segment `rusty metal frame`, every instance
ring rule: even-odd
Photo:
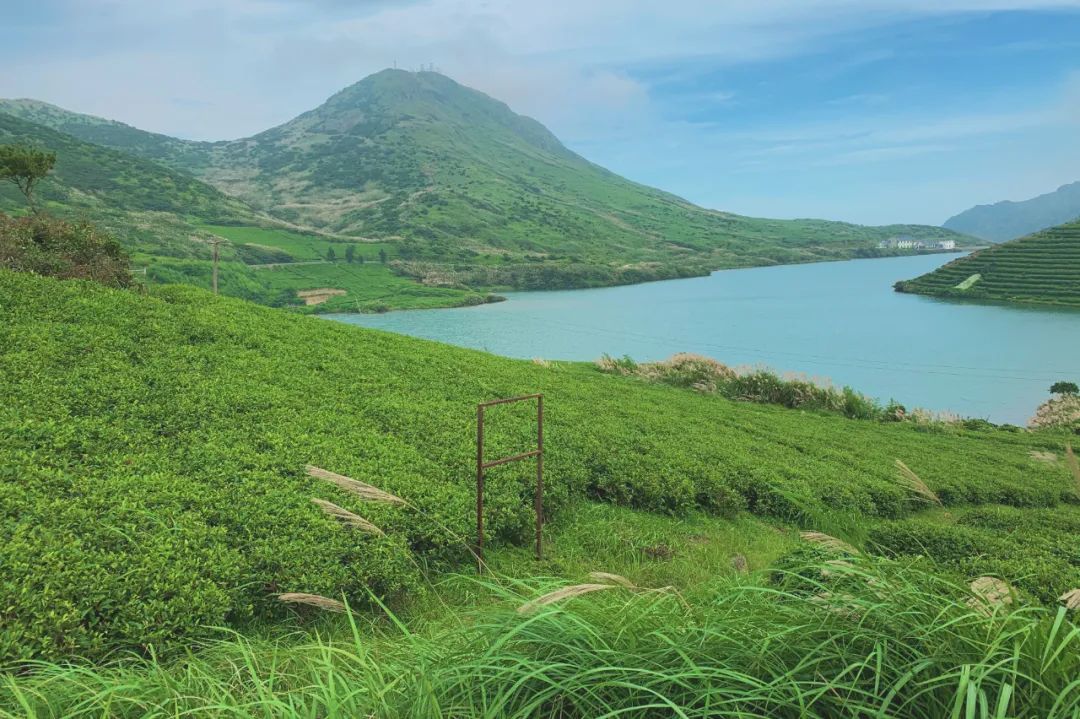
[[[484,482],[486,471],[497,466],[534,457],[537,459],[537,472],[534,496],[535,522],[535,548],[537,561],[542,560],[543,490],[543,394],[532,394],[516,397],[500,399],[477,404],[476,506],[477,537],[476,551],[479,569],[483,571],[484,557],[483,517],[484,501]],[[484,440],[485,410],[489,407],[503,404],[535,400],[537,404],[537,444],[535,449],[512,456],[485,462],[484,457]]]

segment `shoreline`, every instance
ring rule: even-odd
[[[489,301],[453,304],[435,307],[392,307],[383,312],[363,312],[340,310],[321,312],[314,306],[304,314],[327,315],[382,315],[420,310],[445,309],[460,309],[501,303],[510,299],[500,293],[513,294],[523,292],[557,292],[637,286],[663,282],[696,279],[710,276],[717,272],[836,263],[860,260],[880,260],[950,254],[960,255],[972,252],[979,248],[962,247],[950,250],[938,249],[870,257],[854,256],[850,257],[813,259],[793,262],[777,262],[765,264],[751,264],[717,268],[686,276],[649,279],[633,282],[593,285],[574,287],[520,289],[497,286],[489,289],[479,288],[474,290],[477,295],[487,295],[502,298]],[[425,286],[420,282],[406,275],[398,275],[412,281],[421,286]],[[288,308],[293,311],[305,309],[302,305]]]

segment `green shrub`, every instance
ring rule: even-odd
[[[1073,395],[1080,394],[1080,387],[1074,382],[1064,381],[1060,381],[1053,384],[1050,388],[1050,393],[1052,394]]]
[[[1063,593],[1080,586],[1080,508],[1063,506],[1052,510],[1025,510],[1009,507],[983,507],[956,512],[955,524],[925,519],[912,519],[875,526],[870,533],[870,547],[891,556],[928,556],[969,580],[981,575],[999,576],[1043,603],[1054,604]]]
[[[42,215],[33,215],[21,218],[12,218],[0,212],[0,267],[14,270],[67,279],[73,278],[88,279],[113,287],[129,287],[135,284],[128,267],[128,258],[117,241],[88,222],[69,222]]]
[[[626,375],[634,375],[650,381],[691,389],[704,393],[717,393],[732,399],[783,406],[788,408],[831,412],[855,419],[895,420],[904,418],[901,406],[899,415],[895,403],[885,410],[874,400],[847,387],[839,390],[806,380],[782,378],[770,370],[758,369],[740,373],[711,358],[689,353],[679,353],[666,360],[639,364],[628,356],[618,359],[605,354],[596,364],[604,372]]]

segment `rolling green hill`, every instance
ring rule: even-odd
[[[1072,719],[1080,708],[1076,613],[1062,604],[1080,584],[1080,469],[1071,477],[1065,434],[958,424],[871,421],[751,404],[600,372],[592,365],[525,362],[272,310],[182,286],[151,289],[151,295],[0,271],[0,717],[273,716],[529,717],[623,715],[741,716],[848,717],[855,701],[871,715],[906,717],[969,715],[993,705],[997,715]],[[492,468],[486,482],[487,570],[471,577],[475,402],[536,391],[545,396],[545,560],[530,556],[533,466],[527,463]],[[534,407],[503,405],[490,411],[485,434],[490,458],[518,452],[534,442]],[[307,463],[351,476],[334,485],[306,475]],[[897,473],[897,457],[919,474]]]
[[[1058,187],[1055,191],[1023,201],[1004,201],[989,205],[978,205],[955,216],[944,222],[944,227],[979,238],[996,242],[1012,240],[1041,230],[1080,219],[1080,181]]]
[[[1016,302],[1029,302],[1080,307],[1080,220],[1039,232],[1029,236],[990,247],[953,261],[932,272],[912,280],[897,282],[897,291],[951,297]]]
[[[57,154],[55,170],[39,187],[38,194],[48,212],[62,216],[90,218],[100,223],[122,239],[132,250],[174,257],[188,257],[206,253],[204,242],[191,242],[191,235],[197,234],[196,222],[254,223],[257,215],[243,201],[233,198],[187,174],[135,156],[77,139],[73,136],[0,112],[0,144],[26,144],[45,148]],[[25,203],[14,187],[5,182],[0,188],[0,211],[13,212],[23,211]]]
[[[719,268],[879,255],[877,241],[900,233],[922,239],[965,239],[949,230],[922,226],[867,227],[819,220],[763,220],[703,209],[672,195],[624,179],[571,152],[537,121],[513,113],[506,105],[436,73],[385,70],[343,90],[323,104],[285,124],[239,141],[189,143],[31,101],[0,101],[0,110],[185,171],[281,220],[339,236],[393,241],[400,245],[398,271],[434,284],[527,287],[591,286],[699,274]]]
[[[47,213],[70,219],[89,219],[106,229],[124,244],[140,277],[158,283],[185,283],[210,288],[211,279],[211,239],[227,239],[221,248],[220,288],[223,293],[271,305],[304,305],[298,292],[326,289],[342,291],[313,308],[323,311],[356,311],[453,306],[482,303],[485,295],[465,289],[427,286],[398,275],[379,259],[382,252],[390,261],[397,260],[400,244],[346,242],[339,238],[301,231],[267,216],[189,174],[131,154],[79,139],[61,131],[0,112],[0,144],[24,144],[49,149],[57,154],[56,167],[36,191]],[[0,184],[0,212],[17,214],[25,211],[25,200],[11,183]],[[50,106],[24,102],[18,106],[51,113]],[[114,128],[114,124],[87,120],[89,128]],[[357,265],[346,261],[349,251],[357,258]],[[327,261],[332,251],[339,262]]]
[[[277,621],[288,614],[274,594],[296,590],[368,603],[367,589],[391,598],[415,589],[415,556],[435,569],[469,562],[460,538],[471,535],[476,402],[531,392],[545,393],[547,509],[553,521],[578,502],[593,500],[677,517],[699,512],[727,519],[748,512],[766,520],[847,534],[854,541],[869,539],[880,553],[928,553],[959,572],[1003,572],[1028,595],[1046,603],[1080,581],[1080,558],[1075,553],[1075,488],[1062,457],[1064,435],[864,420],[738,402],[603,373],[589,364],[536,364],[276,311],[186,287],[161,288],[153,296],[0,271],[0,485],[0,619],[0,655],[17,656],[101,655],[111,649],[167,648],[218,627]],[[492,471],[487,486],[487,531],[493,547],[527,543],[531,524],[531,465],[519,464]],[[503,456],[533,446],[532,407],[507,407],[491,413],[487,434],[489,456]],[[364,504],[302,474],[305,463],[326,467],[407,499],[409,507]],[[345,535],[309,501],[313,496],[341,504],[384,529],[386,536]],[[927,502],[897,478],[894,460],[907,461],[949,510],[926,513]],[[986,523],[1017,524],[1031,516],[1051,530],[993,534]],[[970,554],[971,544],[993,548],[985,555]]]

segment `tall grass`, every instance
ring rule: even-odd
[[[717,394],[736,400],[778,405],[790,408],[836,413],[851,418],[887,421],[900,421],[907,417],[906,409],[892,401],[885,407],[875,400],[848,387],[838,389],[822,382],[800,377],[782,377],[769,369],[758,367],[735,370],[709,357],[688,353],[679,353],[659,362],[639,363],[628,356],[617,358],[604,354],[595,364],[604,372],[639,377],[648,381],[662,383],[710,394]]]
[[[971,607],[969,590],[918,567],[849,556],[846,561],[801,566],[775,575],[772,583],[746,578],[710,583],[685,596],[620,586],[575,597],[571,592],[526,614],[516,611],[527,601],[558,588],[551,580],[473,584],[487,599],[483,606],[430,625],[397,619],[361,625],[359,615],[348,614],[344,632],[274,641],[230,637],[169,666],[147,660],[101,668],[41,664],[31,675],[8,677],[0,687],[0,716],[67,717],[115,716],[416,717],[1028,717],[1072,719],[1080,715],[1080,629],[1064,608],[997,608],[989,612]]]

